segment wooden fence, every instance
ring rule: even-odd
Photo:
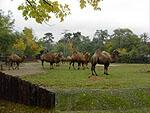
[[[36,85],[30,83],[26,81],[19,79],[21,78],[10,76],[12,75],[7,75],[1,72],[0,73],[0,98],[3,99],[10,101],[19,103],[27,105],[36,106],[38,106],[46,108],[53,110],[54,110],[55,106],[55,93],[51,92]]]

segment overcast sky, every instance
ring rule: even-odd
[[[49,22],[48,21],[49,25],[43,24],[38,24],[32,19],[25,21],[22,15],[21,11],[17,10],[18,5],[22,3],[21,1],[25,1],[23,0],[12,0],[14,1],[8,0],[0,0],[0,9],[1,9],[6,12],[10,9],[13,13],[13,17],[15,20],[15,28],[17,31],[21,31],[25,27],[29,27],[33,29],[35,35],[39,37],[43,37],[45,32],[52,32],[55,38],[55,41],[57,41],[63,36],[60,34],[66,30],[70,30],[67,32],[78,32],[76,31],[82,32],[83,35],[90,36],[91,39],[97,29],[108,29],[109,33],[112,33],[113,30],[119,28],[128,28],[132,30],[133,32],[137,34],[141,34],[145,32],[149,33],[149,0],[103,0],[101,3],[101,11],[95,11],[90,7],[88,7],[82,10],[79,7],[79,0],[64,0],[63,1],[70,4],[71,6],[71,15],[67,16],[63,22],[59,22],[59,20],[53,20]]]

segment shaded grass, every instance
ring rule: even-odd
[[[23,105],[21,104],[10,102],[5,100],[1,100],[0,98],[0,113],[51,113],[50,110],[37,107]]]
[[[46,109],[35,107],[27,106],[20,104],[18,104],[10,102],[4,100],[0,100],[0,113],[51,113],[51,111]],[[142,108],[137,108],[125,110],[96,110],[80,111],[64,111],[56,110],[56,112],[54,113],[149,113],[149,111],[148,107],[140,107]]]

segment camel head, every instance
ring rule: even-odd
[[[24,54],[22,57],[22,61],[23,61],[27,58],[26,57]]]
[[[120,52],[119,54],[118,50],[114,50],[112,53],[112,54],[119,56]]]
[[[112,56],[112,62],[114,62],[118,60],[120,52],[119,54],[118,50],[114,50],[112,53],[111,58]]]

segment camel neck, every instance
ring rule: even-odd
[[[113,63],[118,59],[115,57],[118,57],[114,54],[111,54],[111,63]]]

